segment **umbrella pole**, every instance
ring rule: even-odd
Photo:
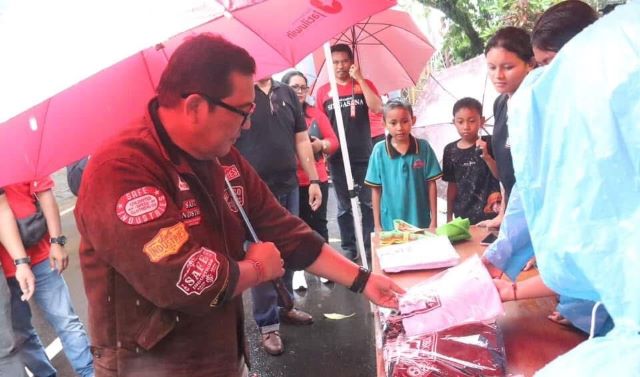
[[[364,240],[362,232],[362,219],[359,201],[357,194],[354,189],[354,185],[347,145],[346,135],[344,129],[344,124],[338,95],[337,84],[334,72],[330,64],[326,64],[331,91],[334,95],[332,97],[333,104],[341,150],[348,190],[349,191],[356,237],[356,245],[359,256],[360,255],[363,267],[368,268],[368,263],[364,246]],[[330,45],[327,41],[324,45],[325,62],[331,62],[331,56]]]

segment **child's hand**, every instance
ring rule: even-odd
[[[482,138],[478,138],[476,141],[476,149],[480,150],[481,152],[481,157],[485,160],[488,158],[492,158],[488,151],[487,141],[486,143]]]

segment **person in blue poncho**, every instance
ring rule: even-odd
[[[524,265],[533,255],[533,249],[517,185],[511,190],[514,200],[510,201],[499,239],[487,249],[483,259],[495,277],[497,270],[504,271],[514,282],[512,283],[499,279],[494,280],[503,301],[554,295],[556,293],[546,286],[539,275],[516,284],[515,279]],[[586,3],[576,0],[568,0],[557,4],[546,11],[537,21],[532,31],[531,40],[534,55],[538,66],[544,66],[550,63],[562,46],[586,27],[597,20],[598,14]],[[589,319],[594,304],[592,301],[576,299],[560,295],[560,302],[556,310],[548,318],[561,324],[573,325],[586,332],[589,332]],[[604,335],[613,328],[613,322],[604,309],[599,309],[597,313],[595,335]]]

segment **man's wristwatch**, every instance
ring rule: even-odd
[[[312,184],[316,184],[320,185],[321,183],[322,182],[318,179],[313,179],[311,180],[310,181],[310,185]]]
[[[64,246],[65,245],[67,240],[66,236],[62,235],[58,237],[54,237],[50,238],[50,243],[53,244],[58,244],[62,246]]]
[[[31,264],[31,259],[28,255],[27,257],[15,259],[14,262],[15,266],[17,266],[23,264]]]

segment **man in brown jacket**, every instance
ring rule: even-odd
[[[89,304],[89,324],[95,359],[96,376],[224,376],[237,377],[246,375],[243,312],[241,294],[244,290],[284,275],[284,268],[304,269],[363,293],[374,303],[389,307],[397,307],[396,293],[403,291],[388,278],[367,272],[343,257],[298,219],[281,207],[255,172],[233,147],[243,128],[249,127],[249,116],[254,107],[254,59],[244,50],[216,36],[200,35],[187,41],[174,52],[160,80],[157,97],[150,101],[145,119],[124,132],[94,154],[85,172],[75,212],[82,239],[80,257]],[[251,244],[244,253],[244,242],[249,238],[236,205],[225,186],[225,176],[263,242]]]

